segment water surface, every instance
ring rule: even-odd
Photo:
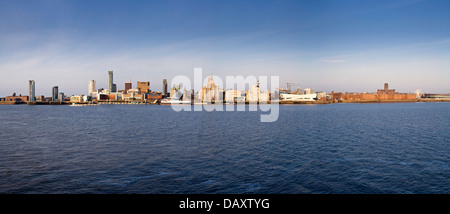
[[[275,123],[259,123],[260,115],[265,112],[205,112],[175,112],[168,106],[146,105],[105,105],[76,107],[66,106],[30,106],[26,105],[0,106],[0,193],[238,193],[296,194],[301,193],[450,193],[450,103],[394,103],[387,104],[280,105],[280,118]]]

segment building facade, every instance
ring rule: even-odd
[[[95,91],[95,80],[90,80],[88,86],[88,94],[89,96],[93,96],[93,95]]]
[[[377,90],[377,94],[398,94],[398,92],[395,92],[395,89],[389,89],[389,87],[388,83],[385,83],[384,85],[384,89],[379,89]]]
[[[145,82],[139,82],[138,80],[137,85],[137,89],[139,89],[141,93],[150,93],[150,83],[149,81]]]
[[[339,100],[360,101],[378,101],[399,100],[416,100],[416,94],[410,93],[401,93],[395,92],[395,89],[389,89],[388,83],[385,83],[384,88],[385,89],[379,89],[378,88],[377,93],[347,93],[349,92],[344,93],[338,92],[340,93],[331,92],[331,98],[334,100]]]
[[[125,88],[124,93],[127,94],[128,92],[128,90],[132,89],[132,83],[130,82],[126,82],[125,84]]]
[[[108,88],[109,92],[113,92],[113,72],[114,71],[110,70],[108,72]]]
[[[162,94],[163,96],[167,96],[168,85],[167,84],[167,79],[163,79],[162,84],[163,82]]]
[[[29,80],[29,101],[36,101],[35,96],[35,81],[33,80]]]
[[[59,95],[58,90],[58,86],[54,86],[52,89],[52,101],[58,101],[58,97]]]
[[[199,92],[199,95],[202,101],[205,102],[211,103],[212,102],[218,102],[223,101],[223,97],[221,95],[218,85],[215,84],[212,76],[211,74],[208,78],[207,85],[202,88]]]

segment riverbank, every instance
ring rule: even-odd
[[[278,101],[278,104],[287,105],[305,105],[324,104],[347,103],[403,103],[426,102],[450,102],[450,99],[435,99],[425,98],[427,99],[405,100],[329,100],[307,101]],[[115,101],[108,101],[86,102],[80,102],[75,104],[132,104],[155,105],[159,105],[161,101],[124,101],[119,100]],[[64,101],[66,102],[52,101],[41,102],[39,101],[32,102],[10,101],[0,101],[0,105],[17,105],[21,104],[36,105],[72,105],[72,102]],[[235,105],[244,104],[250,104],[247,102],[243,103],[235,103]]]

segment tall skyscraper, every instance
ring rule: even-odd
[[[168,87],[167,83],[167,79],[163,79],[163,94],[161,95],[166,96],[167,96],[167,91]]]
[[[33,80],[29,80],[29,101],[36,101],[35,96],[35,81]]]
[[[89,96],[93,96],[92,95],[95,91],[95,80],[90,80],[89,83]]]
[[[52,89],[52,101],[57,101],[58,99],[59,94],[58,91],[58,86],[54,86]]]
[[[109,79],[108,84],[108,90],[109,92],[113,92],[113,72],[114,71],[110,70],[108,72]]]

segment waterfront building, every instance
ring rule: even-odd
[[[110,70],[108,72],[108,90],[109,92],[113,92],[113,72],[114,71]]]
[[[58,90],[58,86],[54,86],[52,89],[52,101],[57,101],[58,99],[58,94],[59,96]]]
[[[29,101],[36,101],[35,96],[35,81],[33,80],[29,80]]]
[[[95,84],[96,86],[95,80],[90,80],[88,86],[88,94],[89,96],[93,96],[95,91]]]
[[[117,92],[117,86],[118,85],[114,84],[113,83],[112,92]]]
[[[245,102],[246,96],[247,95],[243,92],[238,90],[225,90],[224,99],[226,103],[233,103],[237,102],[238,103]]]
[[[145,82],[139,82],[138,80],[137,85],[137,89],[139,89],[141,93],[150,93],[151,89],[150,91],[150,83],[149,81]]]
[[[70,102],[73,103],[83,102],[84,101],[83,99],[83,95],[78,95],[76,96],[71,96],[70,98]]]
[[[268,90],[264,91],[266,92],[261,92],[259,85],[259,80],[256,85],[252,85],[250,90],[246,92],[246,99],[249,103],[266,102],[270,101],[270,94]]]
[[[163,96],[167,96],[167,91],[168,87],[167,83],[167,79],[163,79],[163,87],[162,94]]]
[[[269,90],[264,91],[266,92],[260,92],[259,97],[259,101],[257,102],[264,103],[268,103],[270,100],[270,94]]]
[[[151,94],[146,94],[145,99],[148,100],[154,100],[152,101],[156,100],[160,100],[164,98],[163,97],[161,93],[149,93]]]
[[[44,96],[42,95],[37,95],[39,96],[35,96],[35,100],[38,101],[46,101]]]
[[[111,92],[107,93],[99,93],[97,97],[97,100],[112,100],[110,101],[118,100],[122,100],[124,95],[123,93],[116,92],[112,93]]]
[[[258,102],[259,96],[260,90],[259,92],[259,87],[255,86],[257,85],[252,85],[249,91],[247,91],[246,96],[247,94],[247,98],[246,100],[250,103],[254,103]]]
[[[310,88],[306,88],[303,90],[304,94],[314,94],[314,90]]]
[[[29,101],[29,97],[27,96],[22,96],[20,93],[19,96],[16,96],[16,92],[15,94],[14,92],[12,96],[8,96],[4,98],[4,101],[10,101],[21,102],[25,102]]]
[[[398,92],[395,92],[395,89],[389,89],[389,87],[388,83],[385,83],[384,85],[384,89],[379,89],[377,90],[377,94],[398,94]]]
[[[316,93],[317,95],[317,99],[320,100],[327,100],[327,93],[325,92],[318,92]]]
[[[65,96],[63,92],[60,92],[58,95],[58,100],[61,101],[65,101]]]
[[[191,90],[186,90],[186,88],[184,88],[183,93],[183,95],[182,100],[185,101],[191,101],[191,97],[192,93],[191,95]]]
[[[141,94],[140,89],[136,88],[138,89],[129,89],[126,94],[123,94],[122,97],[123,100],[143,100],[144,98],[143,94]]]
[[[377,93],[351,93],[347,92],[343,93],[339,92],[337,93],[333,91],[331,93],[331,99],[335,100],[360,101],[372,101],[403,100],[408,100],[412,101],[417,99],[416,94],[412,93],[400,93],[395,91],[395,89],[389,89],[388,83],[385,83],[384,88],[385,89],[379,89],[378,88]]]
[[[128,90],[132,89],[132,83],[130,82],[126,82],[125,85],[124,95],[125,94],[129,93],[128,92]]]
[[[219,86],[214,83],[213,77],[211,74],[208,78],[207,85],[203,87],[202,88],[199,92],[199,95],[202,101],[205,102],[209,103],[212,102],[219,102],[223,101],[223,96],[220,96],[221,94],[219,90]]]

